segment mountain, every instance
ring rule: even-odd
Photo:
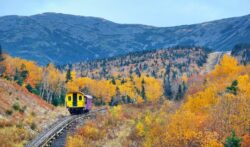
[[[13,56],[20,56],[20,57],[37,61],[39,64],[44,65],[50,62],[60,65],[60,64],[73,63],[81,61],[110,57],[136,51],[166,48],[178,45],[190,45],[203,46],[217,50],[229,50],[236,44],[244,42],[250,42],[250,15],[219,20],[197,24],[172,27],[157,27],[133,24],[119,24],[104,19],[92,17],[87,17],[53,13],[45,13],[31,16],[6,16],[0,17],[0,42],[5,50]]]

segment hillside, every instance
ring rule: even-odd
[[[121,105],[109,108],[109,113],[97,115],[95,120],[88,120],[85,124],[78,128],[76,132],[68,136],[66,145],[67,147],[78,146],[103,146],[107,147],[111,146],[134,147],[154,146],[159,147],[222,147],[249,147],[250,143],[250,136],[249,127],[250,117],[249,113],[250,109],[250,66],[238,64],[237,60],[226,54],[221,57],[218,65],[211,71],[201,78],[196,77],[187,81],[196,80],[190,87],[184,100],[180,102],[165,100],[129,105]]]
[[[13,106],[16,102],[21,108],[23,107],[29,112],[31,113],[33,110],[33,112],[38,114],[39,115],[48,111],[52,110],[53,107],[47,103],[37,96],[28,92],[29,91],[25,88],[21,87],[14,82],[12,82],[2,79],[0,79],[0,114],[4,114],[6,111],[11,110],[12,104]]]
[[[89,77],[93,79],[109,79],[113,81],[116,79],[124,80],[128,77],[132,78],[134,74],[139,77],[144,74],[144,75],[158,79],[163,82],[164,86],[164,92],[167,97],[172,98],[180,99],[184,93],[187,85],[182,85],[183,77],[189,77],[193,75],[198,74],[203,67],[203,65],[206,61],[208,54],[210,50],[200,47],[182,47],[178,46],[180,47],[175,47],[166,49],[162,49],[149,51],[144,51],[132,53],[118,57],[111,58],[100,60],[93,61],[89,62],[83,62],[72,65],[72,69],[76,72],[76,77]]]
[[[73,63],[83,61],[115,56],[125,54],[136,51],[157,49],[162,48],[166,48],[178,45],[186,45],[205,46],[217,50],[229,50],[236,44],[250,41],[250,15],[207,22],[197,24],[172,27],[156,27],[143,25],[127,24],[118,24],[104,19],[92,17],[87,17],[53,13],[45,13],[31,16],[6,16],[0,17],[0,42],[5,50],[7,52],[14,56],[18,56],[23,58],[37,61],[40,64],[44,65],[50,62],[57,64]]]
[[[36,95],[31,93],[25,88],[20,86],[14,82],[6,80],[7,79],[0,78],[0,134],[1,138],[0,139],[1,145],[6,146],[12,146],[19,145],[23,144],[32,138],[39,132],[51,125],[55,121],[57,120],[59,116],[64,114],[64,111],[60,110],[60,108],[56,108],[46,102]]]

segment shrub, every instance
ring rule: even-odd
[[[238,81],[236,80],[234,80],[231,85],[232,86],[228,86],[226,89],[228,90],[226,91],[235,95],[237,95],[238,87]]]
[[[7,110],[4,112],[8,115],[12,115],[13,111],[11,110]]]
[[[90,125],[87,125],[82,128],[78,130],[78,134],[81,136],[83,136],[93,140],[96,140],[100,138],[101,136],[100,137],[100,132],[99,132],[97,127],[93,125],[89,124]]]
[[[16,126],[16,127],[21,129],[21,128],[25,127],[24,126],[22,122],[19,122]]]
[[[66,147],[76,147],[87,146],[87,144],[85,144],[83,139],[80,137],[82,136],[76,135],[72,137],[70,136],[67,138]]]
[[[32,111],[31,114],[34,118],[36,115],[36,113]]]
[[[27,107],[28,106],[23,106],[23,107],[19,109],[20,114],[21,113],[24,113]]]
[[[0,129],[0,141],[1,147],[16,147],[23,146],[24,143],[31,139],[31,135],[28,131],[23,128],[19,128],[14,126],[12,127],[7,127]]]
[[[38,127],[37,126],[33,121],[30,126],[31,129],[34,130]]]
[[[16,111],[20,110],[20,106],[18,102],[15,102],[12,106],[12,108]]]
[[[13,125],[11,121],[4,120],[0,120],[0,128],[9,127]]]
[[[32,92],[33,89],[31,85],[29,83],[28,85],[27,83],[26,88],[29,92]]]

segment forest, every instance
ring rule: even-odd
[[[120,103],[136,103],[144,101],[152,101],[156,99],[164,98],[178,100],[182,99],[188,87],[186,78],[198,74],[203,64],[205,63],[209,50],[199,47],[176,47],[174,48],[164,49],[152,51],[147,51],[132,53],[124,56],[84,63],[69,65],[59,68],[51,63],[43,67],[32,61],[30,61],[16,57],[12,57],[6,54],[3,55],[1,63],[1,77],[17,83],[21,86],[25,87],[31,92],[41,97],[48,102],[56,106],[64,104],[64,97],[66,92],[73,91],[81,91],[94,96],[96,105],[103,105],[105,104],[116,105]]]
[[[183,46],[176,46],[171,48],[155,50],[147,51],[134,52],[127,55],[105,59],[88,62],[83,62],[71,65],[66,66],[66,69],[72,68],[76,73],[77,76],[84,77],[89,77],[93,79],[110,79],[113,81],[117,79],[123,80],[127,78],[133,79],[133,76],[141,77],[141,75],[154,78],[162,82],[164,96],[169,99],[180,100],[183,96],[187,88],[186,82],[183,82],[183,78],[188,77],[199,74],[204,63],[206,62],[207,56],[210,51],[209,49],[201,47]]]
[[[155,100],[154,103],[150,102],[146,102],[129,105],[120,105],[110,108],[109,113],[97,116],[96,120],[91,120],[77,130],[75,134],[68,136],[67,143],[67,147],[84,146],[111,146],[115,144],[119,146],[143,146],[147,147],[154,146],[171,146],[175,147],[182,146],[227,147],[238,147],[236,146],[248,147],[250,143],[250,136],[249,132],[250,126],[250,78],[250,65],[245,66],[238,64],[237,60],[225,54],[214,70],[200,78],[200,82],[191,85],[187,91],[183,101],[177,102],[166,100]],[[193,79],[187,79],[191,84]]]
[[[72,65],[68,65],[63,68],[57,68],[53,63],[43,67],[38,65],[34,62],[15,57],[10,56],[1,52],[0,65],[0,73],[1,79],[13,82],[24,88],[29,92],[40,97],[49,103],[56,106],[63,105],[65,93],[71,91],[81,91],[94,96],[94,102],[96,106],[104,105],[108,106],[108,113],[96,115],[96,119],[86,121],[85,125],[77,129],[76,133],[68,136],[66,146],[70,147],[83,146],[109,146],[116,144],[123,146],[222,146],[230,147],[233,145],[247,147],[250,143],[249,125],[250,123],[250,66],[247,64],[240,64],[235,58],[225,54],[221,59],[219,64],[215,66],[214,70],[204,74],[200,73],[206,60],[209,51],[201,48],[176,48],[178,49],[159,50],[148,52],[131,54],[116,58]],[[34,121],[30,121],[31,128]],[[28,133],[26,138],[31,138]],[[6,111],[6,115],[12,115]],[[12,105],[14,111],[16,106]]]

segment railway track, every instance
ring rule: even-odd
[[[222,52],[214,52],[209,54],[206,62],[204,66],[204,68],[201,72],[203,75],[203,73],[207,73],[214,69],[214,67],[218,64],[219,64],[221,57],[226,53]]]
[[[86,114],[78,115],[73,115],[65,117],[63,120],[60,120],[55,123],[48,129],[41,133],[29,143],[24,146],[26,147],[43,147],[50,146],[50,143],[66,129],[75,121],[79,119],[86,119],[92,116],[98,112],[104,111],[108,110],[105,108],[101,108],[99,109],[93,110]]]

